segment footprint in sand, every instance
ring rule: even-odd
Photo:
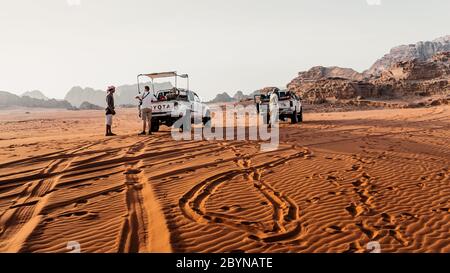
[[[392,225],[396,224],[395,223],[395,217],[387,213],[382,213],[381,216],[383,221]]]
[[[366,249],[364,247],[363,248],[359,242],[353,242],[349,244],[347,250],[343,252],[346,253],[361,253],[365,251]]]
[[[247,221],[242,221],[240,222],[242,225],[249,226],[253,225],[258,224],[257,222]]]
[[[400,214],[399,217],[402,221],[405,221],[414,220],[418,219],[418,215],[414,215],[406,212],[404,212]]]
[[[328,175],[326,178],[327,182],[328,181],[337,187],[339,187],[342,185],[337,181],[341,180],[341,179],[333,175]]]
[[[222,206],[220,209],[223,211],[232,212],[236,212],[241,211],[244,209],[241,206],[237,205],[233,205],[229,206]]]
[[[398,228],[389,230],[389,235],[393,237],[404,246],[407,246],[409,243],[403,236],[399,230],[398,229],[400,228],[396,227]]]
[[[344,194],[347,192],[343,191],[331,191],[327,193],[330,195],[339,196]]]
[[[76,216],[78,217],[86,215],[90,212],[87,211],[71,211],[63,213],[59,215],[58,214],[58,218],[63,217],[69,217]]]
[[[377,238],[377,237],[380,233],[380,231],[368,225],[368,224],[364,222],[360,222],[355,225],[370,239],[373,240]]]
[[[84,200],[80,200],[76,202],[76,205],[87,204],[88,202],[88,200],[86,199],[82,199]]]
[[[352,183],[353,186],[357,188],[361,187],[365,187],[368,186],[368,182],[366,181],[361,181],[359,178],[357,181],[353,182]]]
[[[363,213],[365,212],[365,210],[363,206],[355,204],[356,203],[351,203],[348,207],[344,208],[354,217],[357,217]]]
[[[425,184],[423,183],[420,183],[416,184],[417,186],[418,187],[421,189],[425,188]]]
[[[89,214],[83,216],[82,219],[87,220],[96,220],[100,218],[100,217],[99,213],[95,212],[92,212],[88,213]]]
[[[369,175],[365,172],[363,172],[361,176],[363,177],[361,178],[369,179],[367,180],[372,179],[372,176]]]
[[[314,204],[319,202],[320,200],[320,198],[319,197],[316,197],[306,200],[307,203]]]
[[[363,167],[360,165],[354,165],[349,169],[346,171],[358,171],[362,170]]]
[[[325,229],[326,232],[332,234],[338,234],[343,232],[344,230],[345,229],[336,225],[331,225],[333,226],[330,226],[326,228]]]
[[[240,160],[236,160],[235,162],[240,168],[245,169],[249,168],[251,165],[251,161],[246,159],[238,159]]]

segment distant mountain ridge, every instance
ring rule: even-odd
[[[3,108],[13,106],[43,108],[48,108],[69,109],[73,109],[72,105],[68,102],[64,100],[49,99],[45,100],[33,98],[28,96],[23,96],[23,97],[4,91],[0,91],[0,108]]]
[[[215,98],[208,102],[211,103],[223,103],[237,101],[226,92],[222,92],[224,93],[217,94]]]
[[[88,102],[83,102],[78,108],[78,110],[104,110],[104,107],[103,107],[96,105],[93,104]]]
[[[247,95],[242,92],[243,91],[238,91],[232,96],[231,96],[226,92],[221,93],[216,95],[216,97],[208,102],[209,103],[218,103],[237,102],[241,102],[251,100],[253,100],[255,95],[261,94],[261,90],[265,88],[257,90],[256,90],[251,93]],[[282,87],[278,87],[276,88],[283,89],[283,87]]]
[[[74,106],[78,107],[84,102],[86,102],[103,107],[107,106],[106,105],[106,91],[98,90],[89,87],[83,88],[79,86],[75,86],[69,90],[64,99],[68,101]],[[114,96],[116,105],[138,105],[135,97],[138,93],[138,88],[137,83],[133,85],[124,85],[116,87],[116,92]],[[154,83],[155,91],[157,91],[165,89],[169,89],[173,87],[170,82],[166,82],[162,83]],[[144,83],[140,84],[141,91],[145,87],[143,86],[147,85],[151,86],[151,83]]]
[[[36,99],[45,100],[49,100],[49,98],[44,95],[41,91],[37,90],[32,90],[34,91],[28,91],[22,94],[21,96],[24,97],[28,97]]]
[[[95,90],[92,88],[83,88],[79,86],[74,86],[76,87],[72,87],[66,95],[65,98],[66,101],[70,102],[73,106],[78,107],[84,102],[88,102],[92,104],[101,106],[105,106],[105,101],[106,93],[105,91]]]

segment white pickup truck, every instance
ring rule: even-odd
[[[173,78],[175,83],[175,87],[165,90],[161,90],[154,93],[158,101],[152,102],[152,121],[151,128],[152,132],[158,132],[160,125],[165,125],[170,127],[176,125],[182,130],[189,130],[191,124],[197,122],[202,123],[206,126],[209,126],[211,118],[210,110],[207,105],[202,103],[198,95],[189,89],[189,76],[186,74],[179,74],[174,71],[170,72],[161,72],[145,74],[140,74],[137,76],[138,84],[138,92],[141,93],[140,86],[140,78],[143,77],[151,78],[152,90],[154,90],[154,80],[164,78]],[[177,88],[177,80],[180,78],[187,80],[187,89]],[[188,123],[189,128],[182,128]],[[176,121],[183,121],[183,123],[179,122]]]
[[[152,131],[155,132],[159,130],[159,126],[164,124],[169,127],[173,126],[178,119],[187,118],[189,124],[200,122],[207,126],[211,118],[209,107],[202,103],[198,95],[194,92],[189,90],[174,88],[167,90],[162,90],[156,93],[157,102],[152,102]],[[182,125],[181,127],[182,131],[184,129]]]
[[[264,118],[264,122],[267,123],[270,119],[269,107],[270,93],[275,92],[278,96],[279,119],[284,121],[288,118],[290,118],[292,124],[303,122],[303,110],[301,100],[296,94],[290,91],[286,90],[281,90],[275,87],[268,90],[266,90],[260,94],[255,95],[254,99],[258,114],[262,114]]]

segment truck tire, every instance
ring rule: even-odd
[[[152,120],[151,125],[151,132],[157,132],[159,131],[160,123],[159,125],[159,120]]]
[[[205,127],[209,127],[207,128],[211,127],[211,116],[210,111],[207,111],[205,115],[205,118],[204,116],[202,122],[204,126]]]
[[[298,115],[296,110],[295,109],[291,117],[291,123],[293,124],[297,124],[298,122]]]
[[[301,107],[300,112],[298,115],[298,120],[299,122],[303,122],[303,110]]]

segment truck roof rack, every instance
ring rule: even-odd
[[[139,74],[137,77],[138,87],[138,91],[139,95],[141,93],[140,88],[140,77],[144,77],[143,76],[147,77],[151,79],[152,87],[152,91],[154,91],[154,80],[156,79],[163,78],[174,77],[175,81],[175,88],[177,88],[177,81],[178,77],[182,78],[187,79],[187,89],[185,90],[189,90],[189,78],[188,74],[179,74],[175,71],[172,71],[168,72],[160,72],[144,74]]]

